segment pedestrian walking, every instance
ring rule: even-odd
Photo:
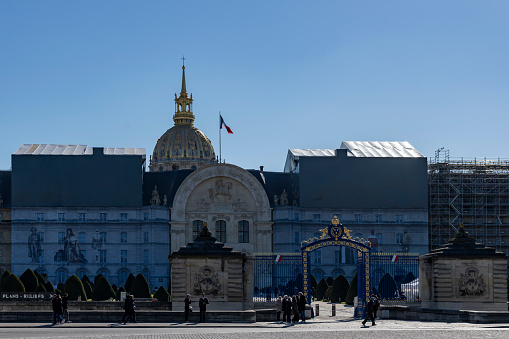
[[[61,323],[59,324],[65,323],[65,321],[62,316],[63,312],[62,305],[62,299],[59,294],[56,294],[52,301],[52,306],[54,314],[54,319],[53,324],[54,324]]]
[[[302,320],[300,321],[305,322],[305,315],[306,303],[306,299],[302,292],[299,292],[299,294],[297,298],[298,300],[298,309]]]
[[[202,293],[202,296],[199,301],[200,315],[200,322],[205,322],[206,310],[207,304],[209,304],[209,301],[207,297],[205,297],[205,293]]]
[[[135,312],[136,308],[136,307],[134,303],[134,295],[130,295],[125,298],[123,309],[124,307],[124,315],[121,321],[125,324],[131,321],[137,324]]]
[[[367,314],[366,318],[363,320],[362,324],[365,325],[368,319],[370,319],[372,323],[372,326],[376,326],[375,321],[373,314],[373,309],[374,297],[371,297],[368,302],[366,306],[366,310]]]
[[[62,298],[62,305],[63,313],[63,317],[66,322],[69,322],[68,302],[68,293],[65,293]]]
[[[189,318],[189,313],[192,312],[191,299],[191,295],[189,294],[188,293],[184,301],[185,309],[184,308],[185,316],[185,322],[188,322]]]
[[[373,307],[373,315],[375,320],[378,319],[377,314],[378,309],[380,308],[380,303],[379,299],[377,295],[374,296]]]
[[[294,323],[298,323],[299,321],[299,310],[298,299],[297,295],[294,295],[292,298],[292,311],[293,317],[292,322]]]
[[[291,323],[292,309],[292,302],[288,295],[285,295],[283,301],[283,313],[284,311],[283,317],[283,321],[289,323]]]
[[[280,295],[276,300],[275,304],[276,312],[276,321],[279,322],[280,322],[281,313],[282,311],[282,299]]]

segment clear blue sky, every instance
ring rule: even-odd
[[[338,148],[343,140],[376,141],[408,141],[428,158],[440,147],[449,148],[451,157],[491,157],[509,158],[509,1],[446,1],[440,0],[360,1],[10,1],[0,0],[0,169],[10,168],[10,155],[23,143],[83,144],[93,146],[146,148],[148,158],[160,136],[173,125],[174,93],[180,91],[182,54],[186,57],[187,88],[194,98],[195,125],[209,137],[218,153],[218,110],[235,135],[222,134],[222,150],[227,162],[246,168],[257,168],[263,164],[266,170],[282,171],[288,148]]]

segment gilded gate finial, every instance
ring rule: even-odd
[[[340,222],[336,215],[335,215],[333,219],[332,220],[332,224],[335,226],[337,226]]]

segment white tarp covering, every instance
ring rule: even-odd
[[[343,141],[339,149],[348,149],[348,156],[363,157],[402,157],[419,158],[424,156],[414,148],[411,144],[406,141],[387,142],[375,141]]]
[[[93,155],[93,148],[86,145],[66,145],[44,144],[22,144],[14,154],[15,155],[86,155]],[[145,159],[145,148],[104,148],[104,155],[141,155]]]
[[[401,291],[405,293],[406,300],[411,301],[416,301],[419,297],[419,278],[416,279],[406,284],[401,284]]]

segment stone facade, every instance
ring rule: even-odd
[[[2,209],[0,205],[0,274],[7,270],[11,270],[11,215],[11,208],[3,208]]]

